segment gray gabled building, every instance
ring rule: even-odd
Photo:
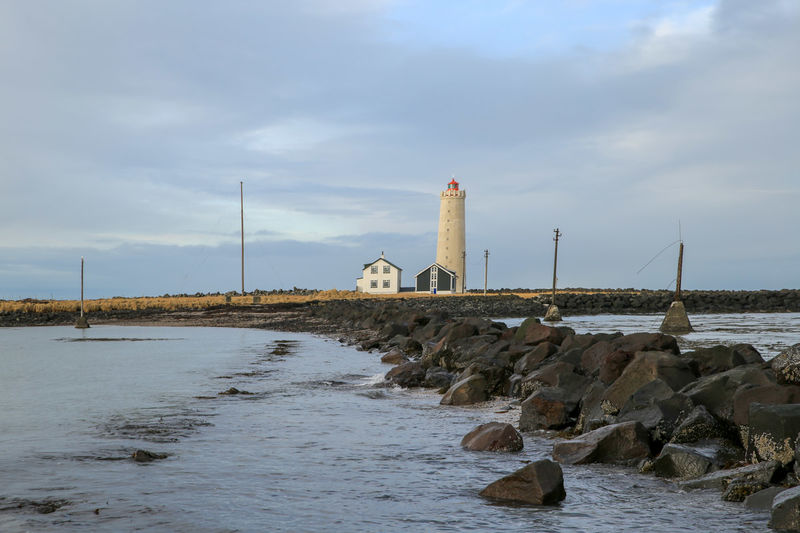
[[[433,263],[415,275],[415,292],[428,292],[434,294],[450,294],[456,291],[457,283],[457,278],[456,273],[437,263]]]

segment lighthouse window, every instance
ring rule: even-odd
[[[383,268],[383,273],[385,274],[389,274],[390,272],[390,266],[386,265],[384,265]]]
[[[377,265],[373,265],[371,268],[371,274],[378,274],[378,269]]]
[[[385,288],[390,288],[390,280],[383,280],[382,283],[382,287]]]
[[[370,283],[370,287],[373,288],[377,288],[377,280],[371,280]]]

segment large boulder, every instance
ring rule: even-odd
[[[490,484],[480,492],[481,496],[492,499],[538,505],[553,505],[563,500],[566,496],[563,483],[563,473],[560,466],[554,462],[546,459],[533,462],[509,475],[502,478]]]
[[[477,403],[487,400],[487,383],[485,378],[479,374],[474,374],[466,378],[453,384],[444,395],[441,400],[441,405],[465,405]]]
[[[690,384],[680,391],[685,394],[697,405],[704,405],[712,414],[721,419],[733,423],[733,396],[742,385],[766,385],[774,383],[774,377],[770,371],[762,369],[760,365],[742,365],[725,372],[702,377]]]
[[[772,483],[778,477],[780,470],[780,463],[776,461],[771,461],[753,464],[731,469],[718,470],[694,479],[679,482],[678,487],[684,490],[709,489],[724,490],[732,480],[740,479],[754,481],[767,484]]]
[[[549,342],[539,343],[535,348],[525,353],[521,358],[517,360],[514,366],[514,372],[518,374],[526,375],[534,370],[547,358],[558,350],[558,346]]]
[[[523,440],[521,435],[510,423],[490,422],[477,427],[464,436],[461,442],[461,446],[467,449],[475,451],[488,451],[515,452],[523,449]]]
[[[726,371],[738,366],[756,363],[764,363],[763,359],[757,350],[748,344],[739,344],[734,346],[729,346],[719,345],[712,347],[699,349],[692,352],[685,353],[683,357],[694,362],[701,376],[703,376]]]
[[[674,431],[670,440],[674,443],[690,443],[705,440],[719,438],[734,438],[734,433],[729,425],[721,421],[710,413],[704,405],[696,406],[683,418],[678,426]]]
[[[381,362],[396,365],[408,362],[408,359],[402,351],[398,347],[393,347],[390,351],[384,354],[381,358]]]
[[[575,401],[579,400],[589,382],[587,378],[576,373],[573,365],[559,361],[546,365],[535,371],[525,376],[521,383],[521,392],[523,397],[527,396],[542,387],[561,387],[565,389],[574,391],[577,397]]]
[[[624,366],[626,358],[630,362],[629,356],[641,351],[665,351],[676,355],[680,354],[676,339],[672,336],[659,333],[635,333],[599,341],[584,351],[581,361],[581,365],[586,372],[594,374],[599,372],[602,366],[607,363],[611,363],[617,366]],[[620,352],[618,355],[610,356],[613,352]]]
[[[420,363],[415,361],[412,361],[396,366],[385,375],[385,379],[393,383],[402,387],[417,387],[422,385],[425,379],[426,371]]]
[[[428,387],[447,390],[452,385],[455,375],[440,367],[431,367],[426,370],[425,378],[423,384]]]
[[[539,323],[538,319],[534,319],[528,318],[520,325],[515,334],[514,338],[514,342],[518,344],[536,345],[542,342],[549,342],[556,345],[560,345],[564,338],[565,333],[561,329],[548,326]]]
[[[772,505],[776,495],[788,489],[786,487],[778,486],[774,486],[764,489],[745,498],[744,504],[747,509],[761,511],[771,511]]]
[[[772,503],[771,516],[769,526],[776,530],[785,531],[800,531],[800,485],[781,492],[775,496]]]
[[[740,426],[744,426],[749,425],[749,415],[750,405],[754,403],[765,404],[783,404],[800,403],[800,386],[796,385],[782,385],[775,383],[771,383],[764,385],[744,385],[739,387],[733,395],[733,422]]]
[[[632,464],[650,455],[650,446],[649,435],[646,429],[638,422],[626,422],[610,425],[591,431],[573,439],[555,443],[553,450],[553,458],[560,463],[569,464],[603,463],[626,464]]]
[[[667,442],[671,437],[679,421],[685,417],[694,408],[691,400],[683,394],[677,393],[661,379],[656,379],[643,386],[631,396],[621,410],[617,419],[619,422],[638,421],[650,432],[653,441],[663,443]]]
[[[692,478],[701,476],[707,473],[719,470],[737,462],[743,458],[742,450],[730,442],[723,439],[714,439],[694,443],[690,445],[670,443],[664,446],[658,457],[653,461],[652,470],[658,477],[681,478]]]
[[[754,403],[750,405],[749,418],[749,426],[747,448],[747,457],[751,462],[776,460],[787,466],[794,459],[796,438],[800,432],[800,404],[768,405]]]
[[[800,342],[783,351],[769,362],[771,367],[775,372],[778,383],[789,384],[800,384]]]
[[[570,425],[573,421],[572,416],[578,405],[578,400],[565,389],[558,387],[544,387],[539,389],[522,402],[519,426],[522,431],[527,431],[539,429],[559,429]]]
[[[674,390],[678,390],[695,380],[695,375],[684,360],[672,353],[660,351],[649,351],[647,352],[638,352],[619,378],[610,385],[604,396],[604,400],[617,410],[621,409],[632,395],[643,386],[656,379],[660,379]]]

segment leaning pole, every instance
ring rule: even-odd
[[[678,267],[674,300],[671,304],[660,327],[660,331],[664,333],[675,334],[684,334],[694,331],[690,323],[684,304],[681,299],[681,292],[682,270],[684,243],[680,242],[679,250]]]
[[[557,256],[559,239],[563,234],[560,233],[559,228],[554,229],[554,239],[555,243],[554,256],[553,280],[551,304],[548,308],[544,317],[544,321],[557,322],[562,320],[558,306],[556,304],[557,265]]]
[[[87,319],[84,315],[84,257],[81,257],[81,290],[80,311],[80,315],[76,322],[75,328],[81,329],[85,329],[90,327]]]

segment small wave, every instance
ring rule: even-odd
[[[54,341],[61,342],[132,342],[155,341],[162,341],[185,340],[181,338],[134,338],[128,337],[112,338],[108,337],[86,338],[79,338],[63,337],[54,339]]]

